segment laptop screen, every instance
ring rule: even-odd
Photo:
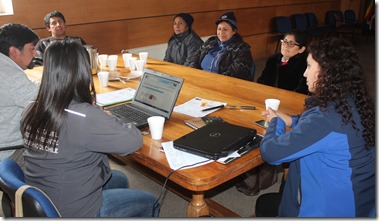
[[[166,117],[167,119],[170,118],[172,112],[180,91],[183,83],[183,79],[178,77],[147,69],[141,78],[141,80],[137,89],[134,97],[132,103],[137,106],[146,109],[150,112]]]

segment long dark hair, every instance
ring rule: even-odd
[[[367,90],[366,80],[366,76],[363,72],[359,59],[352,44],[344,39],[331,38],[316,42],[312,42],[308,48],[309,52],[320,67],[320,73],[316,85],[314,94],[311,96],[315,99],[308,99],[313,102],[306,103],[306,109],[316,106],[320,106],[321,110],[325,110],[328,103],[333,101],[337,113],[341,114],[344,124],[351,123],[354,129],[358,130],[352,116],[352,109],[348,103],[348,97],[352,97],[356,105],[361,118],[361,123],[363,126],[363,135],[367,147],[375,145],[375,108],[374,103]]]
[[[64,110],[69,106],[72,101],[80,103],[85,103],[94,104],[96,95],[94,89],[88,53],[82,45],[73,41],[62,40],[51,43],[47,48],[44,54],[44,60],[43,75],[38,95],[35,102],[26,110],[21,121],[21,130],[23,134],[25,143],[38,143],[44,140],[44,146],[55,147],[55,143],[47,143],[49,134],[54,134],[59,133],[61,127],[65,121],[67,116]]]

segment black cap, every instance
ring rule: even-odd
[[[237,21],[235,16],[233,12],[227,12],[221,16],[216,22],[216,24],[217,26],[220,22],[225,21],[229,23],[231,25],[236,29],[237,29]]]
[[[190,14],[186,13],[180,13],[176,15],[173,20],[175,20],[176,17],[181,17],[186,23],[189,27],[190,29],[194,21],[194,19]]]

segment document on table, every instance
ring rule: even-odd
[[[135,89],[130,88],[126,88],[124,89],[118,90],[110,92],[99,94],[96,95],[96,101],[97,105],[102,106],[106,106],[123,102],[129,101],[133,99],[135,93]]]
[[[227,105],[227,103],[223,103],[223,102],[209,100],[200,98],[201,97],[196,97],[182,104],[175,107],[173,111],[176,112],[188,115],[194,117],[203,117],[207,115],[220,109],[220,108],[215,109],[207,111],[201,111],[204,109],[215,107],[221,105]]]
[[[163,148],[167,159],[171,169],[176,170],[182,168],[182,169],[186,169],[196,167],[207,164],[214,161],[207,158],[202,157],[182,151],[178,150],[173,147],[173,141],[169,141],[167,142],[163,142],[162,145]]]

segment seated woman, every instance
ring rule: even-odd
[[[133,153],[143,146],[142,133],[132,124],[125,124],[119,121],[114,117],[109,115],[96,105],[96,95],[89,60],[89,54],[81,44],[73,41],[62,40],[51,43],[45,51],[44,58],[43,76],[39,92],[36,99],[25,111],[21,120],[21,128],[25,149],[24,157],[25,165],[25,179],[26,183],[41,189],[49,196],[57,207],[62,217],[149,217],[158,216],[159,205],[155,196],[148,192],[128,188],[128,179],[126,175],[119,171],[112,170],[109,164],[107,154],[116,154],[125,155]]]
[[[193,17],[187,13],[179,13],[174,17],[173,24],[174,34],[170,38],[168,42],[168,46],[165,53],[164,61],[166,61],[187,66],[189,62],[186,62],[187,58],[194,54],[197,49],[203,44],[203,41],[196,33],[192,28],[192,25],[194,21]]]
[[[305,33],[293,31],[285,34],[281,44],[281,52],[276,54],[272,56],[267,60],[266,65],[261,75],[257,80],[257,82],[263,84],[280,88],[305,94],[308,94],[308,91],[305,78],[303,75],[307,65],[306,66],[307,51],[306,53],[307,36]]]
[[[305,111],[299,116],[291,116],[281,112],[270,109],[262,112],[270,123],[260,145],[261,156],[264,161],[273,165],[289,163],[289,172],[281,195],[262,195],[257,199],[256,210],[260,216],[301,217],[368,217],[375,207],[376,195],[376,154],[375,105],[367,90],[366,76],[363,71],[354,47],[350,42],[339,38],[330,38],[310,43],[306,70],[304,74],[311,96],[305,100]],[[292,130],[286,131],[287,126]],[[277,208],[266,209],[274,206]]]
[[[251,53],[249,44],[243,41],[242,37],[237,32],[237,21],[233,12],[227,12],[216,21],[217,29],[217,36],[212,36],[198,49],[194,55],[189,58],[189,67],[200,69],[207,71],[221,74],[247,80],[251,79],[251,69],[253,65],[253,58]]]

